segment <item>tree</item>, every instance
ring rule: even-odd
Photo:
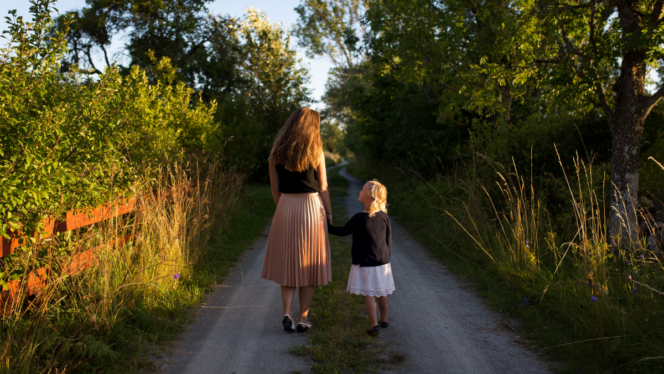
[[[234,136],[233,145],[229,148],[230,156],[236,161],[248,166],[257,167],[254,174],[263,179],[267,177],[267,159],[275,136],[292,112],[310,101],[309,92],[305,85],[308,81],[308,72],[295,50],[291,49],[291,36],[282,25],[270,23],[265,13],[250,8],[242,19],[229,21],[230,36],[236,46],[234,50],[234,59],[237,63],[235,70],[237,81],[234,87],[236,94],[220,105],[229,109],[221,114],[220,121],[225,122],[224,130],[226,134]]]
[[[173,66],[177,67],[179,76],[192,88],[214,82],[216,89],[232,84],[233,78],[231,65],[235,62],[226,58],[210,58],[211,53],[220,52],[225,48],[232,48],[228,35],[228,18],[212,17],[205,5],[211,0],[167,0],[158,2],[147,0],[88,0],[87,6],[77,11],[71,11],[59,18],[59,28],[63,30],[65,19],[70,18],[74,21],[67,35],[69,53],[63,64],[63,71],[67,71],[72,65],[78,65],[82,72],[99,75],[105,68],[94,65],[94,57],[100,50],[107,68],[117,63],[126,74],[130,66],[137,65],[147,70],[149,74],[154,61],[158,61],[165,57],[169,58]],[[108,54],[107,49],[115,35],[125,32],[129,35],[125,52],[129,60],[125,67]],[[217,57],[221,56],[226,57],[229,53],[216,53]]]
[[[564,100],[575,101],[600,109],[606,117],[612,134],[613,146],[611,161],[611,182],[613,186],[609,232],[613,245],[628,246],[638,241],[638,225],[636,208],[638,201],[640,154],[642,136],[649,113],[664,95],[664,85],[659,82],[654,93],[650,95],[646,89],[649,71],[661,70],[664,54],[661,46],[664,39],[664,2],[656,0],[567,1],[547,1],[536,5],[537,16],[543,21],[542,34],[552,37],[548,46],[549,57],[539,62],[549,73],[553,87]]]
[[[343,66],[352,69],[357,62],[362,60],[363,56],[359,43],[362,38],[356,35],[357,29],[360,25],[360,20],[366,6],[367,0],[303,0],[302,4],[295,8],[299,16],[298,22],[295,26],[295,33],[299,39],[299,45],[308,49],[309,57],[320,56],[328,56],[336,66]]]
[[[439,103],[439,120],[444,121],[460,111],[469,111],[474,114],[468,117],[477,132],[489,134],[492,140],[514,131],[515,127],[528,119],[541,120],[554,111],[565,111],[578,119],[596,108],[605,116],[613,138],[611,165],[613,192],[611,200],[610,235],[615,246],[628,246],[638,240],[636,212],[641,141],[646,119],[651,110],[664,95],[664,86],[659,82],[653,94],[646,92],[649,72],[659,70],[663,59],[663,2],[656,0],[566,0],[562,1],[506,0],[464,1],[458,0],[424,1],[385,0],[372,4],[366,14],[368,51],[375,69],[421,87],[427,96]]]

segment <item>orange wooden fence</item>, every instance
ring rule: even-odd
[[[135,211],[136,207],[136,198],[123,199],[118,202],[105,204],[94,208],[87,208],[68,211],[63,220],[54,220],[50,218],[44,218],[42,222],[44,229],[44,233],[27,235],[16,231],[9,239],[2,237],[0,257],[8,256],[13,253],[16,248],[26,244],[31,235],[37,241],[54,235],[59,232],[65,232],[97,223]],[[75,274],[91,266],[96,259],[96,253],[102,248],[108,246],[122,247],[130,238],[130,234],[126,235],[112,240],[104,245],[92,248],[71,257],[68,263],[64,265],[63,273],[70,275]],[[47,269],[41,268],[28,274],[24,279],[7,282],[9,294],[3,295],[1,305],[5,305],[19,293],[22,283],[26,286],[27,295],[33,295],[46,286],[47,276]]]

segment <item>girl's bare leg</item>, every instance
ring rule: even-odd
[[[383,322],[388,322],[388,313],[387,315],[388,303],[387,296],[382,296],[384,297],[379,297],[377,300],[378,306],[380,310],[380,321]]]
[[[308,323],[307,320],[309,309],[313,296],[315,290],[314,286],[310,286],[306,287],[300,287],[299,292],[300,315],[299,316],[298,323]]]
[[[281,292],[284,311],[284,315],[291,315],[291,312],[292,302],[294,298],[295,291],[295,287],[291,287],[281,286]]]
[[[370,319],[371,327],[377,326],[378,325],[377,318],[376,307],[376,303],[374,297],[370,296],[365,296],[365,301],[366,309]]]

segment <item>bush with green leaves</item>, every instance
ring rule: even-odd
[[[159,75],[152,85],[144,71],[134,67],[125,77],[114,67],[109,68],[94,81],[73,71],[61,73],[60,63],[67,52],[66,31],[54,31],[49,0],[32,0],[33,23],[26,22],[14,12],[6,18],[9,26],[7,46],[0,50],[0,223],[0,234],[6,237],[13,231],[31,232],[36,229],[41,218],[46,215],[55,217],[70,209],[97,205],[130,193],[139,168],[184,150],[205,150],[213,147],[217,126],[213,118],[217,104],[206,105],[200,100],[192,103],[193,90],[175,81],[175,72],[167,58],[154,62]]]

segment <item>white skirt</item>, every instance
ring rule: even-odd
[[[362,267],[358,265],[352,265],[347,286],[347,291],[359,295],[379,297],[386,296],[393,293],[395,289],[390,263],[384,265],[372,267]]]

